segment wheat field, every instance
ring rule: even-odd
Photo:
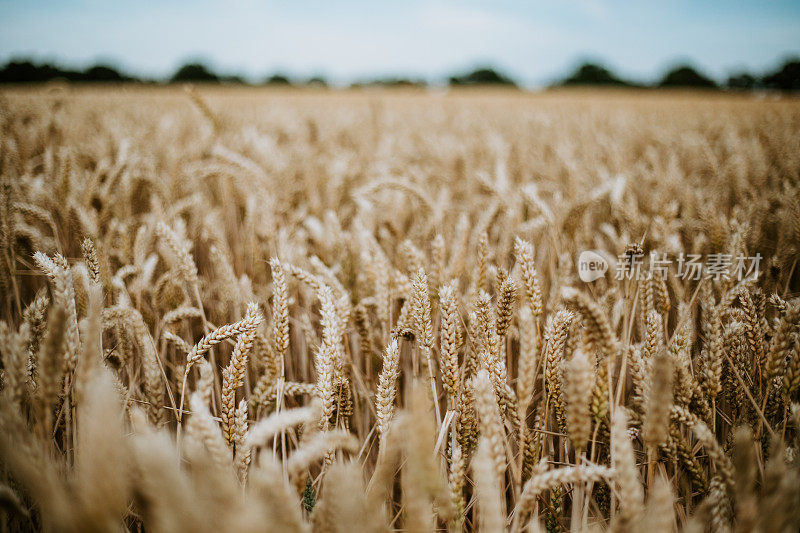
[[[800,108],[797,99],[765,99],[717,94],[601,92],[263,90],[252,88],[83,88],[57,85],[0,91],[0,494],[2,531],[591,531],[794,532],[800,525]],[[594,281],[583,281],[581,253],[591,249],[609,268]],[[743,257],[755,271],[733,269]]]

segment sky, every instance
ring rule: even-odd
[[[659,77],[666,68],[688,62],[720,80],[743,69],[759,73],[775,68],[787,57],[800,55],[800,0],[645,0],[633,1],[599,0],[514,1],[508,0],[326,0],[145,0],[118,2],[110,0],[0,0],[0,63],[23,56],[79,68],[105,61],[133,74],[165,78],[186,60],[201,59],[220,73],[241,73],[255,81],[279,70],[298,78],[320,74],[337,83],[388,75],[419,76],[435,81],[480,65],[492,65],[529,86],[543,85],[566,74],[584,60],[601,61],[621,75],[646,81]]]

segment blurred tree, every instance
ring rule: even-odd
[[[709,78],[699,73],[693,68],[689,66],[680,66],[668,72],[657,85],[660,87],[675,87],[698,88],[716,88],[718,84]]]
[[[122,74],[114,68],[107,65],[95,65],[83,72],[83,76],[84,81],[101,82],[119,82],[131,80],[131,78]]]
[[[62,79],[74,82],[110,82],[139,81],[134,78],[123,74],[108,65],[95,65],[83,71],[70,70],[45,63],[38,65],[28,60],[18,60],[7,63],[0,72],[0,83],[36,83],[45,82],[56,79]]]
[[[291,85],[292,83],[288,76],[280,73],[275,73],[267,78],[263,83],[270,85]]]
[[[306,83],[307,85],[312,86],[323,87],[327,87],[328,83],[326,79],[322,76],[314,76],[308,79]]]
[[[635,84],[625,80],[621,79],[604,67],[593,63],[584,63],[575,70],[573,74],[559,83],[557,85],[568,86],[579,86],[583,85],[598,86],[635,86]]]
[[[28,61],[11,61],[6,64],[0,72],[0,80],[4,83],[14,83],[38,81],[34,79],[37,75],[37,67]]]
[[[516,83],[510,78],[498,72],[492,68],[485,67],[479,68],[469,73],[458,76],[451,76],[449,79],[449,84],[454,86],[467,85],[503,85],[516,87]]]
[[[204,65],[200,63],[190,63],[182,66],[177,70],[170,80],[172,83],[181,82],[220,82],[219,78],[216,74],[212,72]]]
[[[37,65],[27,60],[12,60],[4,66],[0,73],[0,83],[22,83],[43,82],[54,79],[61,78],[72,80],[76,79],[78,75],[77,72],[61,70],[60,68],[47,64]]]
[[[755,89],[758,83],[758,79],[749,73],[743,72],[742,73],[736,74],[729,77],[725,84],[728,88],[736,90],[750,90]]]
[[[389,77],[379,78],[354,82],[350,87],[367,87],[371,86],[392,87],[423,87],[427,86],[427,81],[423,79],[419,78]]]
[[[780,69],[773,73],[764,76],[763,83],[765,87],[785,91],[800,91],[800,60],[793,59],[786,62]]]
[[[225,76],[220,76],[219,78],[220,82],[230,84],[248,84],[243,77],[239,75],[227,75]]]

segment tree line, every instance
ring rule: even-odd
[[[688,65],[681,65],[671,69],[654,83],[649,83],[621,78],[604,66],[593,63],[583,63],[569,76],[556,84],[562,86],[656,87],[663,88],[688,88],[746,90],[768,89],[791,92],[800,91],[800,59],[789,59],[774,71],[769,71],[759,75],[747,72],[740,72],[730,75],[723,83],[719,83]]]
[[[622,78],[604,66],[596,63],[584,63],[568,76],[551,85],[556,87],[585,86],[725,89],[742,91],[765,89],[791,92],[800,91],[800,59],[790,59],[774,71],[758,74],[742,72],[731,75],[723,83],[719,83],[691,66],[683,65],[671,69],[655,82],[644,82]],[[205,64],[193,62],[182,65],[167,79],[158,80],[139,77],[123,72],[108,64],[98,64],[83,70],[66,69],[56,65],[23,60],[10,60],[0,71],[0,83],[7,84],[39,83],[55,80],[83,83],[120,83],[127,82],[150,83],[210,83],[251,84],[243,76],[218,74]],[[470,71],[450,76],[447,81],[450,86],[473,86],[494,85],[514,87],[519,85],[513,78],[490,67],[481,67]],[[386,77],[354,81],[351,86],[423,87],[428,84],[427,80],[419,78]],[[296,79],[282,73],[273,73],[255,84],[278,85],[328,86],[328,82],[322,75],[303,79]]]

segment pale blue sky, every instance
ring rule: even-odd
[[[257,79],[278,69],[300,77],[320,73],[342,82],[362,77],[393,74],[417,75],[433,79],[480,64],[494,64],[529,86],[545,83],[565,73],[584,57],[602,60],[623,75],[647,79],[657,77],[668,66],[687,60],[719,79],[743,67],[758,72],[774,67],[787,56],[800,54],[800,1],[690,0],[633,1],[601,0],[522,1],[500,0],[412,0],[385,2],[374,0],[237,0],[214,2],[206,0],[140,0],[134,3],[105,0],[0,0],[0,63],[14,57],[29,56],[81,67],[101,59],[140,75],[167,76],[185,59],[202,58],[221,72],[240,72]]]

